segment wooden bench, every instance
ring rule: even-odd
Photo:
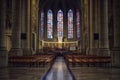
[[[26,56],[17,56],[9,57],[8,61],[9,65],[14,66],[31,66],[29,67],[33,66],[37,66],[44,65],[48,63],[52,62],[55,56],[53,55],[49,55],[45,54],[47,55],[40,55]]]
[[[33,56],[12,56],[14,57],[9,57],[8,61],[9,65],[16,66],[31,66],[35,64],[36,60]]]
[[[69,54],[71,55],[68,54],[64,56],[66,57],[65,58],[69,65],[69,63],[72,63],[73,65],[77,64],[81,65],[94,66],[101,66],[101,65],[105,66],[111,63],[111,57],[107,56],[102,56],[88,55],[78,55],[72,54],[74,55]]]

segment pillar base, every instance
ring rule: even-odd
[[[109,48],[99,48],[98,56],[110,56],[110,52]]]
[[[87,54],[86,51],[86,49],[81,49],[81,54]]]
[[[18,48],[12,48],[9,52],[9,56],[23,56],[23,52],[22,49]]]
[[[115,48],[111,50],[112,63],[112,67],[119,67],[120,69],[120,48]]]
[[[37,51],[36,49],[36,54],[41,54],[42,53],[43,55],[43,52],[44,54],[43,49],[38,49]]]
[[[99,51],[99,49],[97,48],[90,48],[89,51],[89,55],[98,55]]]
[[[0,67],[7,67],[8,65],[8,54],[6,49],[4,48],[0,48]]]
[[[28,56],[32,55],[32,50],[27,48],[26,48],[24,49],[23,50],[23,56]]]

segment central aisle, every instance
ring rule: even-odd
[[[46,76],[45,80],[73,80],[72,77],[72,76],[69,71],[67,67],[63,58],[64,57],[57,57],[51,69],[47,75]]]

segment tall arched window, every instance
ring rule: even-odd
[[[79,40],[80,36],[80,16],[79,11],[77,11],[76,16],[76,21],[77,33],[77,37]]]
[[[70,9],[68,12],[68,38],[73,38],[73,11]]]
[[[43,36],[44,32],[44,12],[42,10],[41,15],[41,21],[40,19],[41,23],[40,26],[41,24],[40,33],[41,39],[43,39],[44,34]]]
[[[58,37],[63,37],[63,14],[62,10],[59,10],[57,14],[57,25]]]
[[[50,39],[54,38],[53,37],[53,17],[52,10],[48,10],[47,17],[47,37]]]

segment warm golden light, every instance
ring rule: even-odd
[[[62,44],[62,42],[57,42],[60,44]]]
[[[58,37],[58,43],[62,43],[62,38],[64,37]]]

